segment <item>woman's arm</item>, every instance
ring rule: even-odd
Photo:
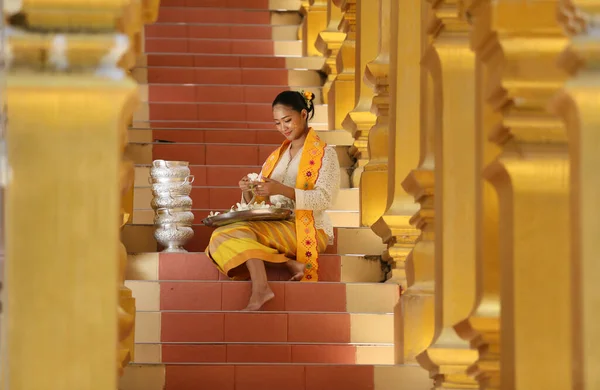
[[[302,190],[287,186],[265,177],[264,183],[259,184],[256,189],[256,193],[260,196],[282,195],[290,199],[295,200],[297,210],[325,210],[331,207],[337,196],[340,184],[340,168],[337,153],[333,147],[326,147],[323,160],[315,186],[312,190]]]

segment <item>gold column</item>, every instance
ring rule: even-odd
[[[474,109],[475,105],[475,58],[469,44],[469,26],[460,13],[461,9],[457,3],[434,0],[428,28],[431,38],[431,44],[426,51],[423,60],[424,67],[429,72],[433,99],[426,102],[433,105],[432,115],[426,118],[433,121],[435,194],[435,333],[433,343],[423,352],[417,355],[417,361],[428,371],[438,387],[446,389],[474,389],[478,387],[475,381],[467,375],[466,369],[476,361],[477,354],[468,343],[457,336],[454,326],[468,317],[475,302],[475,229],[476,169],[475,152],[476,146]]]
[[[376,59],[366,64],[365,77],[365,83],[376,93],[372,100],[371,110],[376,116],[376,123],[368,133],[367,156],[368,161],[360,178],[360,207],[361,225],[370,226],[383,215],[387,201],[388,159],[389,115],[390,96],[389,91],[389,77],[390,43],[391,28],[390,24],[391,0],[380,0],[379,21],[379,53]]]
[[[355,54],[354,69],[355,73],[354,94],[355,107],[345,117],[342,123],[342,127],[353,135],[355,140],[350,152],[357,160],[352,179],[353,187],[358,187],[364,166],[368,161],[368,152],[367,147],[370,128],[374,127],[377,117],[370,111],[373,103],[374,91],[365,80],[364,76],[367,63],[377,58],[378,46],[374,43],[379,40],[380,30],[379,16],[381,0],[360,1],[356,1],[356,23]]]
[[[565,48],[567,40],[557,18],[557,1],[530,2],[501,0],[492,4],[492,28],[497,32],[503,56],[490,76],[487,89],[492,105],[502,116],[488,137],[501,148],[500,157],[486,168],[485,175],[497,190],[499,209],[499,261],[501,269],[501,381],[503,389],[572,389],[575,369],[581,362],[574,360],[570,353],[573,346],[571,314],[573,309],[570,295],[573,273],[570,258],[571,219],[569,215],[569,166],[567,136],[562,122],[548,111],[549,102],[565,81],[567,73],[557,67],[557,58]]]
[[[11,9],[11,15],[21,14],[27,22],[27,29],[20,24],[13,26],[8,40],[7,61],[11,69],[8,76],[7,101],[8,108],[7,153],[9,176],[6,192],[6,225],[7,255],[11,260],[6,266],[7,294],[6,310],[8,315],[6,357],[2,370],[1,386],[13,390],[24,390],[48,388],[82,390],[115,388],[117,381],[115,366],[121,367],[128,360],[123,355],[123,347],[131,345],[133,318],[127,312],[135,311],[131,297],[120,298],[118,292],[122,283],[123,258],[119,242],[119,225],[126,219],[122,209],[123,181],[119,182],[123,147],[126,140],[126,123],[137,103],[137,85],[118,66],[129,66],[135,54],[131,52],[131,39],[141,28],[142,11],[148,16],[156,15],[157,11],[143,8],[141,2],[116,0],[93,4],[83,0],[70,0],[68,8],[62,3],[23,1]],[[143,6],[159,6],[156,2],[148,1]]]
[[[305,57],[314,56],[321,56],[321,53],[317,49],[315,44],[319,33],[327,27],[327,0],[310,0],[309,4],[305,12],[305,19],[302,28],[303,54]]]
[[[386,210],[382,217],[371,225],[371,229],[387,244],[388,248],[383,255],[384,260],[390,263],[391,271],[388,275],[388,281],[401,284],[402,291],[406,289],[405,261],[414,245],[419,233],[410,223],[410,218],[419,210],[413,199],[403,188],[402,182],[413,169],[418,166],[420,145],[421,108],[421,73],[420,62],[422,54],[423,38],[421,23],[414,21],[422,21],[422,3],[409,0],[393,0],[391,5],[390,76],[390,99],[388,153],[388,189]]]
[[[595,27],[587,24],[599,17],[599,3],[595,1],[585,3],[578,1],[573,2],[565,0],[560,3],[560,17],[563,26],[570,36],[569,45],[560,57],[559,64],[571,77],[564,88],[553,101],[552,108],[564,121],[569,139],[570,162],[571,210],[571,257],[570,262],[572,266],[571,287],[571,315],[573,327],[573,350],[571,357],[577,364],[573,366],[572,389],[585,390],[600,388],[600,336],[597,325],[600,321],[597,300],[600,295],[597,278],[600,273],[598,258],[599,248],[600,225],[597,214],[600,198],[599,158],[598,147],[600,143],[600,120],[598,106],[600,99],[600,70],[597,60],[600,54]]]
[[[405,262],[406,284],[406,289],[401,298],[401,304],[397,307],[395,315],[397,332],[396,353],[396,360],[400,363],[415,363],[417,355],[423,351],[431,344],[434,334],[434,275],[435,231],[434,188],[435,183],[434,170],[434,158],[435,116],[440,115],[439,106],[434,104],[435,100],[433,84],[428,74],[424,72],[420,76],[421,82],[420,90],[422,95],[421,113],[421,140],[420,159],[418,167],[409,173],[402,183],[405,190],[414,196],[415,201],[420,207],[418,212],[409,221],[422,232]],[[426,21],[425,17],[428,13],[424,1],[417,6],[423,6],[423,11],[421,20]]]
[[[300,27],[297,32],[297,36],[298,40],[302,40],[303,36],[303,34],[306,24],[306,20],[307,22],[306,16],[308,12],[308,8],[310,7],[309,0],[301,0],[299,11],[299,13],[303,16]]]
[[[342,13],[343,12],[339,28],[346,36],[337,54],[336,61],[337,74],[328,92],[328,128],[331,130],[342,128],[342,122],[345,117],[355,106],[355,72],[356,16],[356,0],[339,0],[333,4],[341,4]]]
[[[491,389],[500,389],[500,275],[498,231],[498,204],[497,195],[492,186],[482,175],[476,175],[476,215],[475,219],[476,229],[475,255],[476,261],[476,304],[469,318],[455,326],[457,333],[463,338],[471,343],[471,347],[477,349],[479,357],[476,363],[466,371],[479,382],[480,388]],[[501,120],[500,116],[487,101],[489,97],[486,92],[489,78],[500,69],[498,67],[502,62],[501,48],[494,32],[491,28],[491,2],[487,0],[475,0],[465,4],[472,24],[471,46],[476,55],[476,89],[475,110],[476,128],[475,132],[476,142],[475,150],[476,172],[481,172],[498,157],[499,150],[498,146],[488,141],[488,136],[495,125]]]
[[[339,50],[347,34],[339,30],[339,26],[342,16],[342,10],[331,0],[327,0],[327,24],[326,29],[320,32],[316,40],[315,48],[327,59],[322,70],[327,75],[327,79],[323,87],[322,96],[324,104],[329,104],[328,94],[331,86],[337,75],[337,70],[336,61]]]

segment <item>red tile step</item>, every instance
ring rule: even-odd
[[[223,8],[259,9],[260,10],[264,10],[269,9],[269,0],[161,0],[161,7],[190,7]]]
[[[224,280],[228,281],[230,280],[217,270],[212,261],[205,253],[159,253],[159,267],[158,276],[159,280],[198,281],[213,281]],[[319,282],[340,282],[341,278],[341,257],[337,255],[327,254],[321,254],[319,261]],[[267,265],[267,272],[269,281],[289,281],[290,275],[286,268],[281,266]],[[248,289],[247,284],[240,282],[231,282],[238,287],[222,287],[226,289],[230,288],[234,289]],[[239,302],[235,301],[228,303],[223,303],[224,307],[235,307],[239,306]],[[274,288],[281,289],[279,286],[277,283]],[[284,297],[281,290],[279,296]],[[228,299],[225,294],[223,299]]]
[[[313,364],[356,364],[356,346],[345,344],[257,344],[235,343],[177,344],[163,343],[161,347],[161,363],[274,363]]]
[[[368,365],[296,365],[274,364],[270,365],[260,364],[233,365],[205,364],[167,364],[165,373],[166,377],[165,390],[374,390],[374,366]]]
[[[277,68],[286,69],[286,61],[284,57],[262,56],[242,56],[218,54],[192,54],[188,53],[174,54],[162,54],[151,53],[146,54],[147,66],[152,67],[189,67],[212,68]]]
[[[219,129],[206,130],[184,129],[154,129],[152,132],[153,141],[158,142],[165,141],[178,143],[235,144],[247,144],[280,145],[284,139],[282,135],[276,129],[266,130],[257,130],[243,129],[239,130]]]
[[[208,38],[155,38],[145,37],[145,53],[190,53],[223,54],[246,55],[274,55],[274,42],[270,39],[230,39]]]
[[[182,67],[149,67],[147,74],[147,83],[152,84],[198,84],[208,86],[226,85],[267,86],[280,86],[284,89],[288,89],[288,69],[246,68],[204,68]]]
[[[149,102],[149,120],[154,121],[187,120],[192,121],[198,120],[209,121],[269,122],[273,123],[273,115],[271,103],[209,103],[205,102],[201,103],[159,103]]]
[[[207,39],[255,40],[272,40],[272,33],[273,29],[271,25],[258,25],[198,24],[164,23],[156,23],[154,24],[145,26],[145,38],[187,38],[194,39],[198,38]]]
[[[183,311],[234,311],[241,310],[246,307],[251,290],[251,282],[234,282],[224,283],[220,281],[166,281],[162,278],[160,282],[160,310]],[[276,297],[266,304],[261,311],[312,312],[342,313],[346,311],[346,285],[342,283],[323,283],[271,282],[270,285]]]
[[[161,342],[195,343],[202,342],[287,343],[351,343],[351,317],[349,313],[303,313],[269,312],[265,311],[257,312],[227,312],[223,311],[181,312],[161,311]]]
[[[242,144],[203,144],[181,143],[155,143],[153,146],[152,156],[154,160],[158,159],[169,160],[180,160],[187,161],[193,165],[213,165],[236,166],[259,166],[267,159],[274,149],[274,145]],[[197,207],[204,208],[198,204]]]
[[[152,103],[211,103],[266,104],[270,105],[279,92],[291,89],[286,86],[254,86],[232,85],[191,85],[169,84],[150,84],[148,87],[148,100]],[[314,93],[318,92],[319,88],[311,88]]]
[[[189,1],[185,7],[179,6],[161,6],[159,10],[158,23],[201,23],[224,24],[239,24],[262,25],[269,25],[271,22],[271,12],[268,10],[256,10],[224,8],[220,5],[221,8],[210,8],[196,7],[194,2]],[[241,0],[239,0],[239,4],[243,4]]]

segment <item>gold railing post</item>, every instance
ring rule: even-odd
[[[370,111],[373,103],[374,91],[372,87],[368,85],[364,77],[367,64],[375,59],[378,53],[378,45],[374,44],[379,41],[380,29],[379,17],[381,0],[354,0],[356,9],[356,24],[354,72],[354,105],[351,111],[347,112],[342,122],[342,127],[353,135],[355,140],[350,152],[357,161],[352,177],[352,187],[358,187],[363,168],[368,161],[368,152],[367,148],[369,131],[375,124],[377,117]]]
[[[333,130],[342,129],[342,122],[347,114],[354,108],[355,102],[354,96],[355,90],[355,69],[356,19],[356,0],[334,0],[334,4],[340,6],[342,13],[339,29],[345,33],[345,38],[337,52],[336,63],[337,74],[328,92],[328,129]]]
[[[570,262],[572,266],[571,287],[571,310],[573,342],[573,350],[570,357],[576,363],[573,367],[572,389],[589,390],[600,388],[600,373],[598,369],[600,362],[600,335],[598,325],[600,321],[597,300],[600,295],[600,286],[597,279],[600,272],[598,257],[599,250],[600,222],[596,214],[600,207],[600,178],[598,145],[600,145],[600,68],[597,61],[599,57],[597,27],[591,24],[600,16],[600,3],[596,1],[586,2],[563,0],[560,5],[560,19],[565,30],[570,36],[569,45],[560,56],[559,64],[571,77],[552,103],[552,108],[564,121],[569,139],[570,164],[571,212],[571,255]]]
[[[427,72],[419,71],[416,75],[419,81],[420,113],[419,131],[420,135],[420,156],[416,168],[409,172],[401,184],[406,192],[414,196],[414,200],[420,207],[410,221],[421,233],[415,243],[414,247],[402,264],[406,286],[400,302],[395,312],[396,332],[396,362],[401,363],[415,363],[417,355],[431,344],[434,334],[434,259],[435,247],[434,172],[434,117],[441,114],[435,104],[433,85]],[[412,17],[418,17],[421,22],[418,26],[420,35],[418,43],[424,47],[427,40],[426,24],[430,13],[429,6],[424,2],[419,2],[411,12]],[[423,375],[427,376],[427,372],[423,370]],[[402,274],[398,268],[397,274]]]
[[[319,33],[327,27],[327,0],[310,0],[308,6],[304,10],[304,21],[301,32],[302,34],[303,52],[303,56],[307,57],[314,56],[320,56],[322,55],[317,48],[315,44]]]
[[[139,35],[143,21],[151,21],[157,17],[158,1],[112,0],[94,4],[84,0],[71,0],[67,8],[63,2],[12,2],[7,20],[13,22],[7,41],[9,55],[6,59],[9,66],[7,100],[9,126],[6,132],[8,172],[6,195],[6,255],[10,260],[6,268],[7,292],[6,311],[10,319],[7,325],[7,342],[0,382],[5,390],[55,389],[84,390],[117,388],[117,373],[133,355],[133,329],[135,304],[130,291],[123,286],[126,254],[119,240],[119,227],[127,221],[127,195],[133,181],[133,165],[122,162],[127,136],[126,125],[134,110],[138,99],[137,85],[123,69],[131,67],[140,48]]]
[[[322,96],[324,104],[333,104],[335,101],[329,102],[329,91],[333,82],[337,75],[337,65],[336,67],[337,54],[347,34],[339,30],[339,25],[341,21],[342,13],[341,9],[331,0],[327,0],[327,24],[325,29],[318,34],[315,45],[316,49],[327,59],[322,70],[327,75],[327,79],[323,87]]]
[[[400,284],[402,289],[406,290],[405,260],[413,248],[419,232],[410,223],[410,219],[418,209],[413,199],[402,186],[402,181],[419,164],[421,108],[420,60],[422,55],[423,38],[422,29],[422,5],[409,0],[392,1],[390,20],[391,27],[390,48],[390,99],[388,151],[388,189],[386,210],[383,215],[371,225],[371,229],[386,243],[388,248],[383,255],[384,260],[390,263],[391,271],[387,276],[388,281]]]
[[[368,132],[367,158],[368,162],[364,167],[360,180],[360,209],[361,225],[370,226],[383,215],[387,201],[388,162],[389,122],[390,90],[389,92],[390,76],[390,45],[391,27],[390,22],[391,0],[380,0],[379,19],[379,53],[376,59],[367,63],[364,78],[368,86],[373,89],[374,95],[371,110],[376,116],[376,123]]]
[[[572,227],[569,212],[569,151],[566,132],[562,121],[547,110],[552,98],[562,86],[568,74],[557,66],[557,59],[568,43],[557,17],[557,0],[533,2],[501,0],[491,4],[491,27],[497,33],[503,56],[495,62],[496,67],[490,73],[486,90],[493,108],[502,115],[488,136],[501,150],[499,157],[487,167],[484,174],[497,190],[499,210],[499,260],[501,271],[501,300],[500,381],[502,389],[572,389],[574,370],[581,362],[574,359],[568,351],[572,351],[573,344],[571,291],[572,285],[572,262],[570,258],[570,236]]]
[[[432,120],[434,149],[435,198],[435,331],[433,343],[423,352],[417,355],[417,360],[430,374],[437,386],[446,389],[477,389],[476,382],[466,374],[466,369],[476,361],[477,353],[470,349],[469,343],[459,338],[453,327],[468,317],[475,302],[475,198],[476,194],[475,145],[475,58],[469,44],[469,25],[461,14],[461,4],[436,0],[432,2],[432,13],[428,29],[432,41],[424,55],[422,62],[430,77],[433,101],[429,100],[427,104],[433,104],[433,110],[427,120]]]
[[[475,222],[476,238],[475,247],[476,269],[476,303],[468,319],[456,325],[455,329],[460,336],[471,343],[471,347],[478,350],[478,361],[466,371],[479,382],[480,388],[500,390],[500,275],[498,229],[498,204],[497,195],[490,183],[486,181],[482,174],[477,174],[475,178],[476,190],[476,213]],[[486,167],[498,157],[499,147],[488,140],[488,136],[493,128],[501,119],[499,115],[488,102],[488,81],[495,72],[499,72],[499,66],[502,62],[502,52],[495,34],[491,27],[491,2],[487,0],[475,0],[465,5],[472,24],[471,46],[476,55],[475,144],[476,172],[482,173]]]

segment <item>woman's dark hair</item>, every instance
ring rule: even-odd
[[[314,115],[314,106],[313,102],[315,97],[314,93],[310,92],[282,91],[274,100],[271,106],[282,105],[288,107],[300,113],[304,110],[306,110],[308,115],[306,120],[310,120]]]

